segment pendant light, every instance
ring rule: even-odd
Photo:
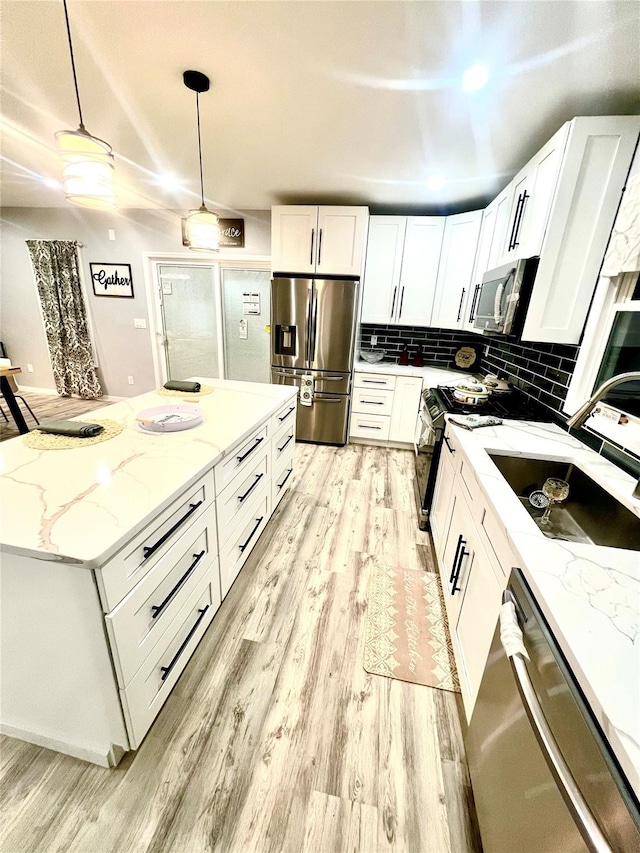
[[[197,128],[198,136],[199,166],[201,194],[201,208],[190,210],[186,221],[186,239],[190,249],[194,251],[213,252],[219,251],[219,217],[207,209],[204,200],[202,156],[199,102],[199,94],[208,91],[210,87],[209,78],[203,73],[192,70],[184,71],[183,80],[185,86],[196,93]]]
[[[56,145],[62,164],[62,180],[66,199],[73,204],[92,209],[112,209],[118,207],[114,185],[114,159],[111,147],[108,143],[89,134],[84,125],[79,94],[67,6],[67,1],[63,0],[72,69],[80,121],[79,128],[75,131],[68,130],[55,133]]]

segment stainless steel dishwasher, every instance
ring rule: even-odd
[[[609,747],[520,570],[514,569],[503,597],[503,606],[465,741],[484,853],[629,853],[640,850],[640,811],[638,802]]]

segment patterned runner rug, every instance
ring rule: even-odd
[[[376,562],[369,579],[367,603],[366,636],[364,668],[371,673],[447,690],[459,692],[460,688],[446,619],[444,602],[439,575],[434,573],[397,569],[381,565]]]

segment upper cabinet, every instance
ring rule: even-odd
[[[479,210],[467,213],[446,217],[443,242],[438,272],[435,296],[430,325],[434,327],[453,329],[463,328],[466,323],[468,305],[471,301],[470,296],[473,292],[472,279],[482,219],[483,211]]]
[[[271,239],[271,265],[273,273],[313,275],[330,275],[361,276],[368,220],[368,208],[353,206],[291,206],[272,206]]]
[[[525,210],[522,240],[527,256],[539,253],[540,261],[522,334],[522,340],[574,344],[579,342],[640,131],[640,116],[577,117],[561,129],[534,159],[538,164],[531,193],[529,222]],[[538,185],[544,189],[537,204],[534,198]]]
[[[430,325],[445,225],[445,217],[372,216],[370,220],[361,321],[365,323],[373,323],[393,325]]]

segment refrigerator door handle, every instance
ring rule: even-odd
[[[513,651],[508,657],[522,702],[531,726],[547,764],[555,780],[561,794],[590,853],[613,853],[592,812],[580,791],[565,760],[541,707],[527,669],[524,657],[521,652]],[[513,619],[503,619],[503,611],[500,618],[501,626]],[[515,618],[515,609],[512,618]]]
[[[273,373],[277,375],[286,377],[295,378],[299,378],[297,374],[293,372],[289,372],[285,370],[273,370]]]
[[[315,361],[316,355],[317,327],[318,301],[316,289],[317,288],[313,287],[310,308],[310,322],[309,345],[309,350],[308,361],[310,365]]]
[[[311,333],[313,309],[313,281],[309,281],[308,294],[306,309],[306,341],[305,364],[305,368],[308,368],[311,360]]]
[[[344,380],[345,376],[321,376],[317,379],[322,382],[327,381],[340,381]]]
[[[339,403],[344,401],[345,397],[323,397],[316,394],[314,397],[314,403]]]

